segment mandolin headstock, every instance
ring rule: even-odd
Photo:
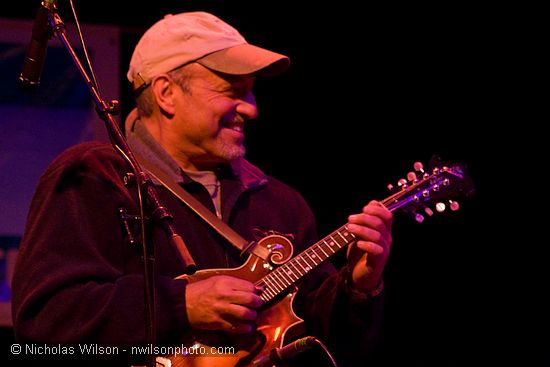
[[[474,193],[474,185],[467,173],[464,165],[456,163],[444,162],[438,157],[434,155],[426,169],[420,161],[413,164],[414,171],[408,172],[406,177],[399,180],[396,185],[387,185],[393,194],[381,202],[391,211],[402,211],[412,214],[418,222],[423,222],[426,216],[431,216],[437,212],[443,212],[448,208],[453,211],[460,209],[459,200]]]

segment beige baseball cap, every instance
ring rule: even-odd
[[[155,24],[144,33],[134,50],[127,75],[128,80],[133,83],[134,91],[140,91],[146,87],[155,76],[172,70],[178,67],[191,62],[197,62],[210,69],[223,73],[239,75],[249,74],[270,75],[280,74],[288,68],[290,62],[287,56],[249,44],[238,31],[214,15],[204,12],[188,12],[174,15],[169,14]]]

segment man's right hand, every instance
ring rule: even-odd
[[[186,286],[186,300],[187,316],[192,327],[200,329],[215,330],[223,330],[236,333],[246,333],[254,331],[254,321],[258,315],[256,309],[262,305],[262,300],[256,287],[249,281],[225,275],[221,275],[190,283]]]

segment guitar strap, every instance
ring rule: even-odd
[[[206,222],[235,247],[240,250],[241,256],[247,253],[252,253],[265,260],[267,259],[269,254],[267,250],[260,246],[256,246],[256,241],[248,242],[195,198],[164,172],[141,155],[135,150],[133,154],[140,164],[144,168],[159,182],[163,185],[186,205],[195,213]]]

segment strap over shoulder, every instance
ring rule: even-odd
[[[265,260],[268,258],[269,254],[266,249],[255,245],[255,241],[251,242],[247,241],[214,214],[194,197],[184,189],[167,174],[161,170],[155,165],[150,162],[137,152],[134,152],[135,157],[145,170],[159,182],[163,185],[206,222],[235,247],[241,251],[241,254],[252,253]]]

